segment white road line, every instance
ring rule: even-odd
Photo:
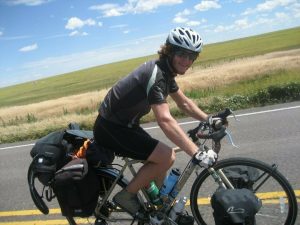
[[[4,147],[0,148],[0,150],[11,149],[25,147],[32,146],[36,143],[32,143],[30,144],[22,145],[12,146]]]
[[[296,109],[300,108],[300,104],[299,106],[288,107],[276,109],[270,110],[260,111],[258,112],[248,113],[236,115],[236,117],[250,116],[253,115],[269,113],[274,112],[288,110]],[[35,144],[33,143],[29,144],[21,145],[5,147],[0,148],[0,150],[12,149],[17,148],[33,146]],[[190,124],[197,123],[200,121],[195,121],[197,120],[193,121],[179,123],[180,126]],[[154,127],[143,128],[146,130],[150,130],[159,128],[159,126],[152,126]],[[231,115],[230,117],[232,117]]]

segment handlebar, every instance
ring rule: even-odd
[[[226,108],[226,109],[220,112],[215,115],[210,117],[208,121],[201,121],[197,127],[193,129],[192,129],[187,132],[190,138],[196,143],[200,139],[205,139],[203,140],[211,139],[213,142],[213,150],[217,152],[219,152],[220,144],[221,139],[227,135],[228,134],[226,130],[228,124],[227,117],[234,113],[228,108]]]

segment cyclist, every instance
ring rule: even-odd
[[[207,114],[197,107],[195,103],[184,95],[184,94],[179,88],[175,80],[177,75],[184,75],[197,58],[203,47],[203,43],[199,34],[190,28],[182,28],[178,27],[171,30],[165,43],[158,52],[159,56],[158,60],[153,60],[146,62],[115,84],[109,91],[99,109],[99,114],[95,122],[94,129],[95,140],[101,145],[113,150],[117,154],[135,159],[145,160],[145,162],[138,172],[136,176],[131,180],[126,188],[114,196],[114,201],[122,208],[134,216],[141,207],[136,194],[140,189],[147,186],[151,181],[155,180],[158,186],[162,185],[163,181],[168,170],[174,162],[175,158],[175,154],[171,147],[151,137],[145,130],[141,128],[139,122],[140,118],[152,110],[158,124],[167,137],[177,146],[184,150],[187,154],[198,159],[205,166],[211,165],[217,157],[215,153],[211,151],[199,154],[198,148],[188,137],[172,116],[166,99],[169,94],[180,109],[188,115],[198,120],[206,120],[209,118]]]

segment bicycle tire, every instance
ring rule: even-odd
[[[261,214],[261,209],[256,216],[256,225],[269,224],[267,225],[275,224],[294,225],[296,221],[298,208],[297,201],[295,193],[287,179],[275,168],[265,163],[255,159],[245,158],[232,158],[226,159],[217,162],[214,168],[216,171],[223,169],[227,167],[240,165],[245,166],[249,166],[258,169],[261,173],[265,173],[270,176],[266,182],[260,187],[259,187],[258,191],[265,190],[270,188],[271,190],[278,187],[282,188],[283,192],[275,192],[280,193],[285,197],[278,197],[283,198],[285,203],[287,200],[288,207],[285,207],[286,203],[284,205],[283,210],[287,210],[289,212],[281,211],[280,204],[277,205],[272,203],[272,201],[267,202],[268,200],[263,201],[263,206],[261,207],[266,207]],[[203,170],[196,179],[193,184],[190,195],[190,206],[194,217],[198,224],[203,225],[214,224],[212,209],[208,198],[206,203],[205,203],[198,200],[200,193],[206,192],[210,192],[210,196],[205,195],[210,198],[214,191],[215,192],[214,188],[211,186],[205,187],[211,183],[211,185],[216,184],[212,179],[207,179],[212,176],[210,176],[208,170]],[[270,212],[274,210],[274,214],[278,213],[277,216],[262,214],[266,211]],[[281,213],[284,217],[282,222],[278,217]],[[277,199],[275,199],[273,203],[277,203]],[[259,193],[255,193],[259,198]],[[266,222],[262,222],[265,220],[270,220]],[[207,202],[208,206],[204,207]],[[206,181],[209,184],[205,184]],[[274,207],[272,209],[269,207]]]
[[[107,172],[110,170],[102,169],[96,169],[96,173],[99,179],[101,187],[105,186],[106,184],[111,182],[112,183],[115,181],[117,174],[113,172]],[[125,179],[121,177],[122,178],[118,179],[116,186],[114,189],[120,190],[124,188],[128,185],[128,181]],[[66,218],[70,225],[78,225],[81,223],[77,223],[76,220],[78,220],[82,221],[84,218],[79,218],[68,216],[66,216]],[[96,217],[94,216],[90,216],[94,219],[96,219]],[[86,219],[90,221],[92,219],[90,218],[86,218]],[[98,197],[101,198],[101,197],[102,196]]]

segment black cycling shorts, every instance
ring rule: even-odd
[[[142,128],[138,126],[131,128],[114,123],[104,119],[99,115],[94,126],[94,137],[97,143],[105,147],[114,151],[118,155],[135,159],[142,160],[146,160],[151,154],[157,145],[159,141],[153,138]]]

